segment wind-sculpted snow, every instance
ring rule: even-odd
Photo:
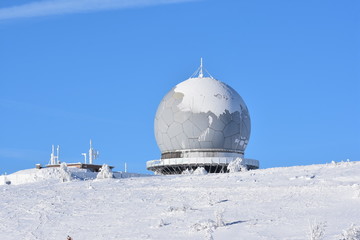
[[[131,239],[236,239],[256,240],[261,239],[273,240],[286,239],[309,239],[310,223],[322,223],[323,239],[330,240],[348,239],[344,237],[359,236],[360,217],[360,162],[346,162],[330,164],[267,169],[221,174],[161,176],[115,179],[106,179],[81,181],[74,179],[69,182],[53,181],[51,180],[19,185],[0,185],[0,239],[12,240],[25,239],[44,239],[65,240],[68,234],[75,240],[92,239],[100,240]]]

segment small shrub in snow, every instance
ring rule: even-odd
[[[342,235],[341,235],[339,240],[360,240],[360,227],[358,227],[354,225],[353,224],[350,228],[344,231],[343,231]]]
[[[176,207],[172,206],[168,207],[167,211],[170,212],[187,212],[185,211],[193,209],[189,206],[187,205],[183,205],[180,207]]]
[[[193,174],[194,170],[192,169],[188,170],[190,169],[186,169],[181,173],[184,175],[188,175]]]
[[[159,227],[157,228],[163,227],[168,225],[170,224],[166,222],[162,219],[160,219],[160,220],[156,227]]]
[[[323,239],[325,231],[326,225],[326,223],[324,222],[318,222],[320,223],[315,222],[314,223],[310,223],[310,229],[309,236],[309,240],[319,240]]]
[[[221,227],[225,226],[225,223],[223,217],[224,210],[220,210],[215,213],[217,227]]]
[[[360,185],[359,184],[355,184],[351,186],[353,187],[355,191],[354,194],[354,198],[360,198]]]
[[[113,172],[112,171],[108,165],[106,164],[102,164],[104,165],[100,168],[100,172],[97,174],[97,178],[95,179],[101,179],[114,178]]]
[[[175,213],[178,212],[185,212],[189,210],[195,210],[188,205],[184,204],[179,207],[177,207],[171,206],[167,208],[167,212]]]
[[[206,231],[205,235],[205,239],[208,240],[214,240],[213,236],[212,235],[212,230],[207,230],[209,231]]]
[[[222,227],[226,225],[223,219],[223,210],[222,210],[215,212],[216,221],[210,219],[204,220],[201,221],[193,225],[192,228],[196,231],[202,231],[204,230],[210,233],[219,227]],[[211,237],[212,239],[212,236]]]
[[[192,227],[195,231],[210,230],[212,231],[213,230],[217,228],[217,226],[216,222],[210,219],[206,220],[204,220],[200,221],[192,226]]]
[[[245,166],[244,162],[242,158],[236,158],[235,160],[231,161],[227,167],[229,173],[232,173],[242,171],[246,171],[248,170],[246,164]]]
[[[64,161],[63,163],[61,163],[59,168],[60,174],[60,180],[63,182],[71,181],[71,174],[68,169],[67,165]]]
[[[195,171],[193,171],[194,176],[195,175],[206,175],[207,173],[207,172],[204,167],[198,167],[198,169],[197,167]]]

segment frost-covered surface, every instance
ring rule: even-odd
[[[207,173],[207,172],[204,167],[200,167],[196,168],[192,174],[197,175],[206,175]]]
[[[241,158],[236,158],[236,159],[229,163],[229,166],[228,164],[227,168],[230,173],[233,173],[241,171],[247,171],[247,168],[245,164],[244,165],[244,160]]]
[[[162,100],[157,110],[154,124],[156,140],[161,152],[170,152],[178,150],[201,149],[224,149],[239,152],[238,157],[245,150],[249,140],[251,128],[250,118],[248,110],[240,95],[233,89],[224,83],[211,78],[191,78],[180,83],[170,90]],[[187,151],[187,155],[195,151]]]
[[[240,105],[246,108],[244,101],[236,91],[226,84],[222,82],[215,79],[209,78],[191,78],[187,80],[180,83],[174,88],[174,92],[183,94],[182,102],[177,106],[183,111],[190,111],[196,113],[203,113],[212,112],[218,117],[222,114],[227,110],[231,113],[233,113],[240,110]]]
[[[108,165],[106,164],[102,164],[104,165],[100,168],[100,172],[97,175],[97,179],[103,179],[110,178],[114,178],[114,175],[112,171]]]
[[[67,165],[64,161],[63,163],[61,163],[59,168],[60,172],[59,170],[60,176],[60,180],[63,182],[71,181],[72,178],[71,173],[68,169]]]
[[[193,174],[194,170],[192,169],[186,169],[181,173],[184,175],[188,175]]]
[[[358,226],[353,225],[348,229],[344,230],[342,234],[340,239],[338,240],[359,240],[360,238],[360,227]]]
[[[68,234],[75,240],[90,239],[202,239],[256,239],[276,240],[280,239],[295,240],[310,239],[310,225],[319,232],[323,230],[323,240],[353,239],[359,235],[360,217],[360,162],[266,169],[226,174],[159,176],[132,178],[61,182],[51,180],[19,185],[0,185],[0,239],[12,240],[25,239],[44,239],[64,240]]]

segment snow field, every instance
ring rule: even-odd
[[[44,239],[64,240],[68,234],[75,240],[86,239],[239,239],[277,239],[310,239],[310,224],[325,224],[323,239],[342,240],[343,231],[350,229],[353,223],[356,235],[356,226],[360,226],[360,162],[348,162],[344,163],[266,169],[226,174],[188,175],[143,177],[133,178],[86,180],[88,181],[73,180],[69,182],[62,182],[54,178],[43,181],[17,185],[0,185],[0,239]]]

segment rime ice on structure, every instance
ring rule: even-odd
[[[203,68],[201,59],[201,64],[197,71],[188,79],[180,83],[170,90],[162,100],[158,108],[155,119],[154,126],[156,140],[161,152],[161,160],[147,161],[147,169],[162,174],[178,174],[187,169],[195,169],[198,167],[203,167],[209,172],[226,172],[228,163],[239,157],[244,159],[244,152],[249,141],[251,128],[249,112],[245,103],[239,94],[232,88],[221,81],[214,79],[209,73],[206,77],[203,71],[208,72]],[[259,163],[257,160],[243,159],[249,169],[255,169],[259,167]]]

